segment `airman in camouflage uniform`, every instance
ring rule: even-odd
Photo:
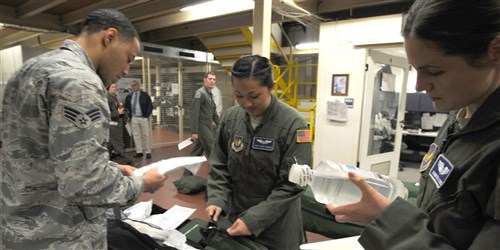
[[[166,177],[156,172],[146,173],[144,177],[131,177],[133,167],[110,162],[106,145],[109,134],[110,113],[107,102],[105,85],[128,73],[128,65],[140,49],[136,31],[129,35],[130,30],[122,32],[123,26],[132,27],[130,23],[120,12],[113,10],[99,10],[90,14],[82,32],[76,41],[66,40],[60,48],[27,61],[12,77],[7,84],[3,106],[3,148],[2,152],[3,166],[1,189],[1,210],[2,238],[0,249],[106,249],[106,219],[104,213],[106,207],[129,204],[138,198],[143,191],[151,192],[160,187]],[[96,49],[101,55],[95,55]]]

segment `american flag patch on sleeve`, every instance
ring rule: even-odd
[[[311,142],[311,131],[309,130],[297,130],[297,135],[296,142],[299,143]]]

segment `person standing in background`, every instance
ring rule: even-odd
[[[349,222],[367,226],[358,240],[365,249],[500,249],[500,0],[416,0],[404,19],[402,34],[409,63],[417,70],[416,91],[424,91],[431,98],[434,108],[440,112],[451,111],[420,165],[420,187],[416,207],[400,197],[391,202],[376,191],[359,175],[349,173],[349,177],[360,189],[363,195],[359,202],[340,206],[330,204],[326,206],[339,222]]]
[[[61,47],[26,61],[14,74],[6,85],[2,111],[3,141],[2,156],[1,205],[1,242],[0,249],[107,249],[107,225],[105,209],[119,205],[130,205],[144,192],[153,192],[162,186],[166,177],[153,169],[140,176],[133,176],[134,167],[110,162],[107,147],[109,132],[110,114],[106,96],[106,86],[128,74],[129,66],[140,50],[140,43],[136,29],[121,12],[111,9],[101,9],[92,12],[87,16],[76,40],[65,40]]]
[[[110,111],[110,133],[108,147],[109,152],[110,156],[110,160],[123,159],[119,162],[125,162],[127,165],[136,166],[138,165],[130,159],[126,154],[125,147],[123,139],[124,117],[125,112],[123,103],[119,102],[116,92],[117,92],[117,83],[113,83],[107,87],[107,96],[108,104]]]
[[[151,152],[151,135],[149,119],[152,113],[153,107],[150,95],[141,90],[141,86],[139,82],[134,79],[131,83],[132,92],[126,96],[125,105],[131,124],[132,133],[135,144],[136,154],[132,157],[139,158],[144,156],[143,152],[146,153],[146,158],[149,159],[152,157]]]
[[[191,123],[191,140],[195,143],[190,153],[190,156],[200,156],[205,152],[208,159],[215,140],[215,131],[220,121],[218,114],[217,116],[216,106],[212,96],[212,90],[215,86],[216,82],[216,77],[214,72],[207,72],[204,77],[204,85],[195,92],[191,107],[190,117]]]
[[[242,57],[235,62],[231,72],[231,79],[235,100],[240,105],[229,108],[224,114],[209,161],[211,168],[207,183],[207,216],[216,221],[222,216],[226,216],[234,224],[226,230],[230,236],[256,236],[256,241],[272,249],[299,249],[299,245],[304,242],[304,235],[301,212],[300,197],[305,188],[288,181],[289,170],[294,163],[311,165],[312,154],[311,137],[303,136],[310,133],[307,122],[297,110],[280,101],[272,93],[275,84],[272,72],[272,65],[267,58],[257,55]]]

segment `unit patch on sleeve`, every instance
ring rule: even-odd
[[[201,92],[197,91],[196,92],[194,96],[194,98],[200,98],[201,96]]]
[[[268,151],[274,151],[275,139],[271,138],[255,137],[254,137],[252,143],[252,148],[254,149]]]
[[[431,163],[434,158],[435,153],[436,154],[438,146],[436,145],[438,144],[433,143],[429,148],[427,153],[424,156],[420,165],[419,172],[423,172],[428,169]]]
[[[312,140],[311,135],[311,131],[309,130],[297,130],[296,142],[298,143],[302,143],[311,142]]]

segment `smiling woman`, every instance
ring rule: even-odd
[[[288,181],[288,174],[292,163],[311,164],[311,140],[301,140],[300,133],[309,131],[308,126],[301,114],[291,107],[279,101],[272,93],[274,83],[271,64],[267,58],[254,55],[243,57],[237,60],[232,69],[231,78],[234,94],[239,105],[228,109],[223,116],[216,141],[209,159],[211,170],[208,179],[207,194],[208,198],[206,212],[208,217],[212,217],[216,221],[225,214],[233,224],[227,230],[230,236],[251,235],[256,236],[256,241],[272,249],[298,249],[303,240],[303,229],[299,198],[304,188]]]

